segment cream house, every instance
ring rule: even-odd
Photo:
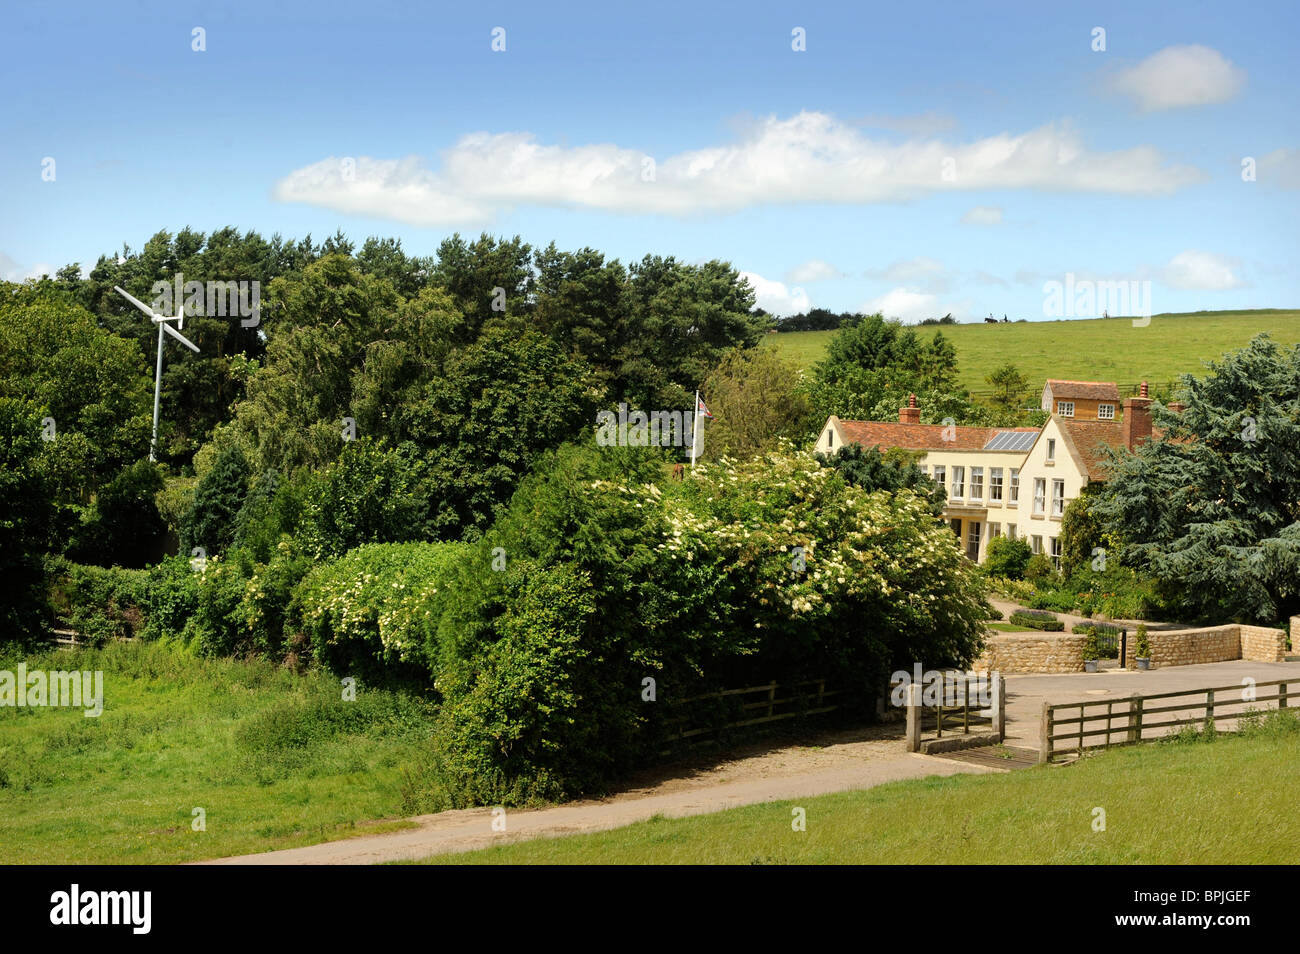
[[[1066,506],[1090,483],[1104,481],[1109,447],[1133,447],[1152,433],[1145,382],[1139,396],[1122,401],[1123,420],[1080,420],[1053,413],[1042,428],[989,428],[920,424],[915,395],[900,412],[898,423],[842,420],[832,414],[819,435],[815,450],[833,454],[848,443],[884,449],[894,447],[920,452],[919,466],[949,492],[944,515],[969,559],[983,561],[990,538],[1002,535],[1028,540],[1035,553],[1043,553],[1059,565],[1061,520]]]

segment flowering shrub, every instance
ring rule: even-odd
[[[698,467],[690,481],[660,487],[664,472],[657,459],[628,448],[569,449],[558,451],[520,487],[505,515],[456,570],[437,633],[427,633],[426,657],[444,701],[437,732],[441,783],[456,804],[553,798],[597,791],[618,773],[653,757],[675,700],[772,679],[835,678],[871,704],[870,692],[899,664],[965,665],[979,652],[986,609],[982,579],[922,498],[908,490],[870,492],[848,485],[840,473],[788,448],[744,464],[728,460]],[[493,552],[508,554],[510,572],[485,572]],[[551,603],[574,606],[573,613],[549,613]],[[645,698],[647,679],[655,682],[654,700]]]
[[[466,549],[460,544],[405,543],[401,544],[371,544],[353,549],[334,562],[316,566],[295,589],[288,611],[289,627],[304,634],[313,658],[343,675],[353,671],[377,673],[386,665],[422,660],[427,631],[438,624],[445,577]]]

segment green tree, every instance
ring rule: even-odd
[[[701,441],[701,448],[707,460],[720,457],[747,458],[775,447],[781,439],[802,440],[822,422],[812,420],[809,400],[799,389],[800,371],[798,364],[782,357],[773,346],[728,351],[705,380],[703,389],[715,419],[707,425],[706,438]]]
[[[1009,363],[1001,366],[985,377],[985,381],[994,391],[992,400],[995,405],[1005,411],[1014,411],[1019,409],[1024,396],[1029,389],[1030,383],[1019,371],[1014,364]]]
[[[848,484],[870,492],[881,490],[893,492],[903,489],[911,490],[926,501],[935,517],[941,516],[947,500],[947,491],[921,470],[914,454],[894,448],[883,454],[876,448],[865,448],[858,444],[848,444],[831,455],[817,454],[816,458],[821,464],[835,468]]]
[[[210,556],[225,552],[234,542],[236,527],[236,521],[249,490],[250,468],[247,459],[238,445],[230,445],[221,451],[212,469],[206,473],[196,486],[191,507],[182,524],[181,548],[184,553],[189,553],[193,547],[203,547]]]
[[[38,462],[42,449],[41,415],[33,403],[10,397],[0,397],[0,580],[0,642],[14,641],[28,642],[42,634],[49,620],[50,613],[43,586],[42,553],[51,516],[51,497]]]
[[[1238,617],[1271,622],[1300,612],[1300,454],[1300,344],[1285,350],[1262,334],[1242,349],[1209,364],[1205,377],[1183,375],[1181,398],[1187,407],[1180,414],[1155,404],[1152,424],[1161,435],[1112,460],[1112,475],[1094,508],[1110,531],[1124,538],[1123,563],[1150,572],[1206,615]]]

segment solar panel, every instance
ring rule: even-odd
[[[1026,451],[1031,448],[1038,435],[1037,431],[1001,431],[994,434],[984,446],[984,450],[997,450]]]

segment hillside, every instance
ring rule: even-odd
[[[1047,377],[1115,381],[1126,394],[1143,378],[1161,387],[1185,372],[1199,373],[1205,362],[1244,345],[1262,331],[1287,346],[1300,340],[1300,311],[1270,309],[1241,312],[1206,312],[1154,315],[1146,327],[1134,327],[1130,318],[1060,320],[1003,324],[967,324],[917,328],[925,337],[939,329],[957,348],[960,382],[978,396],[989,393],[984,376],[1010,360],[1038,389]],[[780,349],[807,367],[820,360],[833,331],[783,333],[770,336]]]

